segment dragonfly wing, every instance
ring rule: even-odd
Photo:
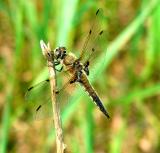
[[[41,120],[47,118],[53,117],[53,111],[52,106],[51,95],[49,79],[47,79],[35,85],[30,87],[27,91],[25,97],[27,103],[26,103],[29,113],[31,116],[33,120]],[[68,76],[66,72],[62,73],[57,74],[57,78],[63,75],[63,80],[57,79],[57,89],[55,90],[57,94],[56,95],[57,102],[60,104],[60,109],[64,107],[65,107],[65,105],[69,100],[73,91],[75,88],[75,84],[73,83],[71,84],[70,82],[74,79],[74,75],[71,77]]]
[[[74,91],[76,87],[76,83],[71,83],[74,79],[75,81],[75,77],[74,75],[70,75],[70,76],[65,72],[63,76],[63,79],[61,83],[57,82],[58,90],[57,100],[60,104],[62,109],[64,108],[69,101],[70,97],[71,98]]]
[[[34,106],[32,106],[32,112],[34,121],[35,120],[41,120],[47,118],[49,118],[53,116],[52,104],[51,100],[48,100],[48,101],[42,104]]]
[[[96,13],[95,14],[95,19],[91,26],[91,28],[90,28],[87,36],[84,42],[80,55],[79,60],[83,63],[84,63],[91,58],[92,53],[98,50],[99,46],[97,45],[101,37],[103,37],[104,30],[103,32],[101,22],[101,17],[103,16],[102,9],[98,9]]]
[[[29,88],[28,89],[25,95],[26,105],[27,108],[32,119],[40,120],[41,119],[47,118],[51,116],[52,116],[52,110],[50,98],[50,92],[51,94],[50,88],[49,79],[47,79],[37,84],[32,86]]]

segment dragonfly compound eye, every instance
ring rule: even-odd
[[[61,52],[58,47],[56,50],[55,48],[54,55],[56,59],[59,59],[61,56]]]

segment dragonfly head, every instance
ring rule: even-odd
[[[64,58],[66,55],[66,48],[64,47],[59,47],[55,49],[54,52],[54,56],[57,60],[60,59],[60,60],[64,59]]]

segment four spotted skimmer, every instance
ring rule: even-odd
[[[91,39],[92,41],[94,36],[94,41],[101,37],[103,33],[103,30],[98,31],[96,35],[95,36],[94,30],[97,30],[96,24],[97,20],[95,19],[87,36],[82,49],[79,57],[77,57],[72,53],[68,53],[66,47],[57,47],[53,52],[54,56],[54,60],[55,70],[56,70],[61,73],[62,72],[68,73],[70,77],[66,83],[65,83],[61,89],[56,91],[56,93],[57,95],[61,93],[67,86],[75,84],[80,84],[80,86],[82,86],[91,98],[93,102],[97,105],[101,112],[108,118],[110,117],[107,111],[97,93],[93,87],[90,83],[88,79],[89,74],[89,70],[90,60],[92,56],[96,49],[94,48],[94,44],[92,43],[93,44],[89,46]],[[40,104],[36,106],[35,111],[37,113],[46,105]],[[39,84],[36,85],[29,88],[28,87],[27,95],[31,93],[33,89],[37,86],[39,86]],[[97,19],[101,10],[99,8],[96,12],[95,16]],[[89,52],[89,55],[86,60],[84,57],[85,57],[86,52]],[[42,82],[45,83],[49,82],[49,78]]]

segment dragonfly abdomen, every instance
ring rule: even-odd
[[[102,103],[102,102],[94,89],[90,84],[86,76],[83,74],[81,80],[82,81],[81,85],[85,88],[86,92],[87,92],[94,102],[99,108],[102,113],[108,118],[110,118],[109,114],[108,113]]]

